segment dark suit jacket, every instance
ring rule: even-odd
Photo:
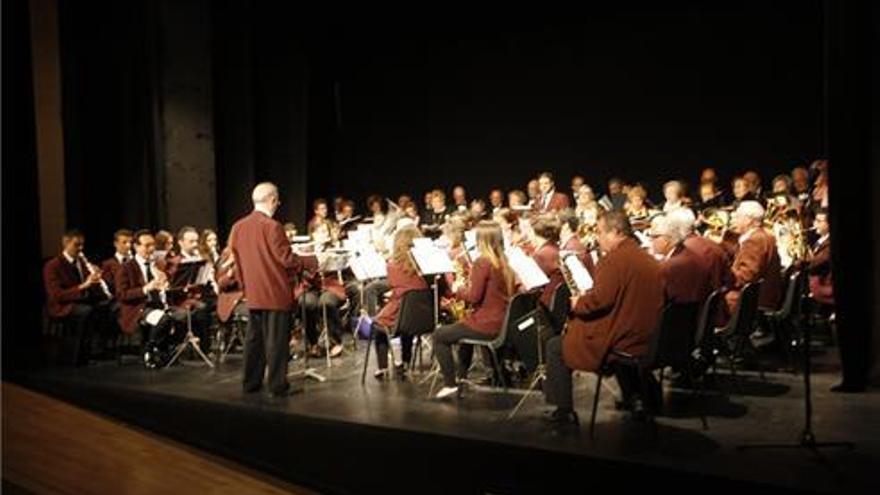
[[[133,333],[138,329],[138,325],[146,306],[147,298],[142,289],[146,282],[136,259],[132,258],[117,271],[115,282],[115,298],[119,301],[120,305],[118,320],[121,330],[125,333]],[[158,270],[164,270],[164,263],[161,259],[156,264]]]
[[[643,355],[647,352],[650,339],[657,326],[664,303],[664,288],[659,264],[632,239],[627,239],[597,263],[594,288],[579,298],[571,313],[566,332],[563,337],[563,360],[569,368],[597,372],[605,354],[612,348],[635,355]]]
[[[407,273],[399,264],[392,262],[387,262],[387,269],[388,275],[387,279],[392,293],[390,298],[375,317],[375,321],[384,327],[389,329],[393,328],[398,317],[402,301],[405,294],[412,290],[425,289],[429,288],[423,277],[419,276],[417,272]]]
[[[494,268],[489,260],[484,257],[480,257],[473,264],[470,274],[470,285],[459,290],[456,295],[472,307],[474,311],[462,322],[467,327],[490,336],[495,336],[500,332],[509,302],[511,294],[507,293],[503,274],[501,270]]]
[[[237,264],[236,276],[243,289],[248,309],[257,310],[291,311],[293,304],[291,296],[295,278],[303,269],[303,261],[293,253],[280,223],[262,212],[255,210],[234,224],[227,244],[233,251]]]
[[[75,266],[69,262],[63,254],[50,259],[43,267],[43,278],[44,286],[47,297],[47,312],[51,318],[64,318],[70,313],[74,303],[87,303],[91,298],[97,297],[97,293],[93,290],[96,286],[86,290],[81,290],[77,287],[80,285],[79,274]],[[88,277],[88,271],[82,266],[83,277]]]
[[[115,279],[118,271],[122,265],[114,255],[102,262],[101,265],[102,277],[107,285],[112,294],[115,290]]]

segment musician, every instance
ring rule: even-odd
[[[526,192],[528,196],[528,204],[531,208],[536,209],[540,205],[541,193],[539,181],[538,179],[531,179],[527,184]]]
[[[684,200],[684,185],[679,181],[673,180],[665,183],[663,187],[663,192],[665,200],[662,209],[663,212],[668,212],[678,208],[686,207]]]
[[[732,314],[739,300],[741,289],[745,284],[763,279],[763,283],[759,295],[759,308],[777,309],[780,304],[782,293],[781,264],[774,237],[763,228],[764,208],[756,201],[742,201],[733,215],[733,231],[739,235],[738,246],[731,269],[733,277],[733,288],[725,294],[727,314]],[[759,330],[752,335],[752,344],[759,346],[772,342],[774,336]]]
[[[444,381],[444,387],[437,393],[436,398],[441,399],[459,393],[455,375],[464,380],[470,366],[474,348],[469,345],[459,345],[458,373],[453,360],[451,346],[463,338],[484,339],[488,340],[494,338],[501,330],[508,304],[515,291],[515,276],[508,263],[504,250],[501,228],[496,222],[482,221],[476,226],[477,242],[479,256],[472,266],[469,285],[461,288],[455,295],[473,307],[473,312],[462,321],[440,327],[433,333],[434,349]]]
[[[336,222],[341,223],[343,219],[342,217],[343,213],[343,206],[346,200],[343,196],[338,195],[333,198],[333,213],[334,213],[333,217]]]
[[[695,222],[692,210],[688,209],[679,209],[669,214],[674,217],[681,217],[679,225],[685,236],[683,241],[685,248],[695,253],[709,275],[709,293],[731,283],[732,275],[728,269],[732,262],[732,257],[728,257],[724,249],[718,244],[694,231]]]
[[[762,181],[760,175],[756,171],[750,170],[744,173],[743,177],[747,182],[749,190],[752,193],[753,197],[759,200],[763,197]]]
[[[243,288],[247,307],[250,312],[244,354],[243,390],[248,393],[260,390],[266,373],[270,392],[274,395],[285,395],[290,388],[286,378],[289,353],[288,338],[292,305],[291,294],[293,278],[304,269],[304,262],[293,253],[285,236],[281,224],[272,218],[280,204],[278,188],[272,183],[260,183],[254,189],[252,195],[254,211],[233,224],[228,244],[237,263],[236,278]]]
[[[716,170],[710,167],[702,169],[700,176],[700,184],[707,183],[711,183],[716,185],[719,181]]]
[[[524,192],[520,190],[513,190],[508,193],[508,204],[510,208],[516,207],[527,206],[529,202],[528,198]]]
[[[499,224],[501,228],[505,246],[510,246],[512,245],[519,246],[525,241],[522,237],[519,230],[519,215],[515,212],[508,208],[502,208],[493,215],[492,220]]]
[[[714,274],[698,253],[688,248],[684,241],[691,235],[694,217],[690,209],[680,208],[673,211],[659,215],[652,220],[649,235],[651,239],[651,248],[661,263],[661,274],[663,278],[667,301],[677,304],[701,304],[715,287]]]
[[[828,312],[833,310],[834,300],[832,277],[830,228],[828,212],[824,209],[819,209],[816,213],[813,226],[819,238],[811,248],[808,267],[810,296]]]
[[[572,401],[572,369],[598,372],[603,359],[611,348],[637,356],[646,354],[651,336],[656,329],[664,302],[663,282],[659,265],[635,240],[626,214],[621,211],[610,211],[603,214],[597,226],[599,247],[605,254],[598,264],[593,288],[579,297],[572,297],[572,309],[566,333],[562,336],[551,337],[546,346],[548,369],[544,389],[548,403],[555,405],[557,409],[547,419],[558,428],[578,424]],[[646,398],[641,397],[629,380],[620,380],[625,402],[634,403],[634,410],[639,411]]]
[[[203,229],[199,237],[199,245],[198,250],[203,259],[208,260],[209,264],[213,266],[216,265],[219,260],[220,255],[218,237],[217,233],[211,229]]]
[[[331,343],[329,353],[330,357],[339,357],[343,351],[342,341],[343,327],[340,310],[347,299],[345,288],[335,274],[325,274],[317,270],[304,277],[295,291],[296,299],[304,314],[306,337],[310,347],[310,356],[315,357],[323,356],[323,352],[318,342],[320,335],[318,324],[319,318],[325,314],[325,322]]]
[[[313,201],[313,216],[307,225],[308,233],[319,248],[328,247],[334,244],[338,241],[338,232],[335,223],[328,216],[328,206],[326,200],[319,198]]]
[[[213,265],[205,263],[200,269],[191,287],[187,287],[181,299],[171,301],[171,305],[190,310],[192,331],[199,339],[199,346],[206,355],[210,351],[211,345],[209,330],[211,319],[211,314],[216,306],[216,297],[217,291],[215,286]],[[180,266],[185,263],[207,261],[199,251],[199,235],[194,227],[184,226],[177,233],[179,254],[166,258],[165,270],[169,280],[173,280]]]
[[[452,193],[453,201],[453,210],[461,212],[465,212],[468,211],[468,202],[466,192],[463,186],[457,184],[453,189]]]
[[[586,247],[577,235],[580,228],[579,220],[577,216],[571,209],[561,211],[558,216],[560,223],[560,250],[574,253],[590,274],[591,276],[595,276],[595,268],[593,259]]]
[[[432,192],[431,207],[428,211],[426,217],[422,218],[422,229],[426,236],[435,239],[441,234],[441,226],[446,222],[447,218],[451,211],[446,204],[446,198],[445,193],[441,190],[437,189]]]
[[[809,198],[809,173],[805,167],[794,167],[791,172],[792,186],[794,194],[802,204],[806,204]]]
[[[490,191],[489,198],[490,215],[493,215],[499,210],[504,207],[504,193],[499,189],[494,189]]]
[[[174,237],[172,233],[166,230],[159,230],[156,234],[154,239],[155,239],[156,248],[155,255],[158,258],[162,259],[173,256],[174,242]]]
[[[724,194],[718,188],[715,182],[701,182],[699,189],[700,202],[697,206],[698,210],[702,212],[710,208],[719,208],[725,205]]]
[[[572,199],[576,202],[578,193],[581,186],[585,184],[585,180],[583,176],[579,175],[574,175],[571,180]]]
[[[169,286],[166,270],[166,259],[157,257],[155,238],[149,231],[139,230],[134,235],[135,256],[122,266],[115,279],[115,297],[120,301],[119,322],[121,330],[128,335],[140,330],[145,330],[143,359],[145,367],[152,369],[163,367],[170,356],[171,349],[183,339],[186,333],[187,314],[185,308],[169,306],[166,291]]]
[[[132,242],[133,234],[131,230],[125,229],[120,229],[115,232],[113,237],[114,255],[105,260],[101,264],[101,271],[105,281],[112,294],[114,288],[114,283],[116,274],[123,264],[131,258],[132,254]]]
[[[757,196],[751,191],[749,182],[744,176],[736,176],[732,182],[732,187],[734,199],[732,204],[730,205],[732,209],[736,209],[742,201],[757,201]]]
[[[418,225],[421,223],[420,216],[416,204],[413,202],[411,202],[402,208],[404,217],[412,219],[415,224]]]
[[[390,298],[373,320],[372,329],[375,334],[375,342],[378,365],[374,375],[378,380],[387,376],[389,343],[388,336],[390,329],[394,328],[400,309],[402,301],[406,293],[412,290],[427,289],[428,285],[418,272],[409,253],[413,246],[413,239],[421,237],[419,230],[414,226],[407,226],[396,232],[392,257],[387,264],[387,286],[391,293]],[[394,365],[398,374],[404,373],[412,355],[412,347],[413,339],[412,335],[401,335],[401,362]]]
[[[532,237],[531,242],[533,253],[532,257],[550,281],[543,288],[539,300],[545,309],[549,309],[553,295],[558,286],[566,282],[558,265],[560,261],[559,246],[561,225],[555,215],[543,214],[533,218],[532,223]]]
[[[286,237],[289,243],[293,243],[295,237],[297,236],[298,232],[297,228],[295,224],[291,222],[284,224],[283,229]]]
[[[544,213],[552,211],[558,211],[569,207],[569,199],[567,195],[556,191],[554,179],[552,173],[548,172],[543,172],[539,175],[538,182],[540,194],[537,202],[532,206],[535,211]]]
[[[624,191],[624,184],[621,179],[614,177],[608,181],[608,193],[604,195],[600,198],[599,203],[605,210],[622,210],[628,198]]]
[[[469,211],[471,217],[475,222],[486,219],[487,215],[485,202],[481,199],[475,199],[471,201]]]
[[[624,208],[630,222],[634,229],[641,230],[648,227],[652,214],[657,212],[651,211],[647,204],[647,192],[642,185],[636,183],[629,191],[627,195],[628,201]]]
[[[94,267],[87,266],[83,258],[82,251],[85,242],[84,235],[76,230],[71,230],[62,235],[62,252],[44,265],[43,272],[43,279],[47,300],[46,310],[50,318],[61,320],[67,328],[73,330],[69,353],[63,358],[75,366],[82,366],[88,364],[92,336],[100,325],[104,312],[98,307],[109,299],[102,287],[102,272]]]

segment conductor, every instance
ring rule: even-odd
[[[236,277],[243,288],[246,305],[250,313],[244,348],[244,365],[243,390],[247,393],[257,392],[262,388],[264,371],[267,376],[269,391],[274,396],[287,395],[290,386],[287,380],[288,338],[291,325],[292,291],[295,276],[303,269],[303,261],[292,252],[282,225],[272,218],[280,204],[278,188],[273,184],[267,182],[256,185],[252,194],[254,209],[250,214],[240,219],[233,225],[228,243],[239,268],[236,272]]]

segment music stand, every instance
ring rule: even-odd
[[[441,275],[447,273],[454,273],[455,269],[446,251],[431,245],[430,241],[410,249],[409,253],[419,274],[424,277],[433,276],[432,288],[433,292],[434,314],[434,329],[439,328],[439,280]],[[430,396],[439,373],[439,363],[435,362],[430,372],[421,380],[420,385],[432,379],[428,394]],[[433,346],[432,347],[432,361],[434,361]],[[419,352],[422,352],[419,345]]]
[[[193,284],[197,278],[201,270],[206,264],[206,260],[198,260],[200,261],[182,262],[178,265],[172,283],[172,287],[167,290],[176,293],[182,293],[185,297],[187,288]],[[192,328],[192,307],[186,304],[187,324],[187,331],[183,341],[177,347],[171,358],[165,366],[166,369],[173,365],[190,345],[200,358],[212,369],[215,367],[214,363],[207,357],[198,344],[200,343],[200,338],[193,333]]]

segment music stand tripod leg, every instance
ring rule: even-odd
[[[540,382],[546,378],[546,368],[542,351],[542,326],[539,322],[536,334],[538,357],[538,363],[535,371],[535,375],[530,385],[521,399],[507,417],[508,420],[513,418],[532,393],[534,392]]]

